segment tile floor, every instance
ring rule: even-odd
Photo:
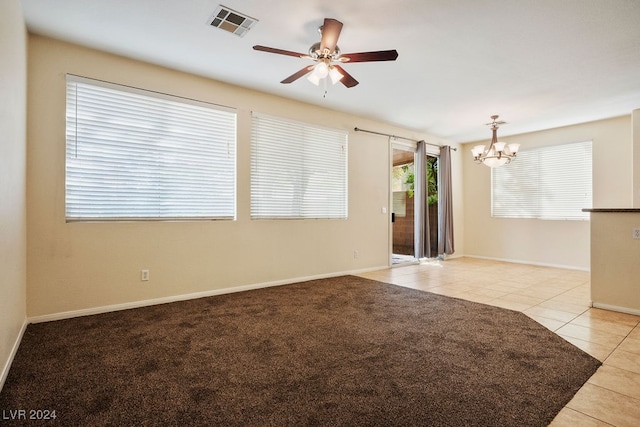
[[[360,274],[362,277],[515,310],[522,312],[604,363],[551,423],[552,427],[575,426],[640,426],[640,316],[609,311],[590,307],[589,272],[510,263],[470,258],[458,258],[444,261],[432,261]]]

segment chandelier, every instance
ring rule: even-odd
[[[497,138],[497,130],[499,126],[507,123],[503,121],[497,121],[498,115],[491,116],[492,122],[486,124],[492,127],[492,139],[487,149],[484,145],[477,145],[472,148],[473,157],[475,162],[484,164],[489,167],[493,168],[498,167],[511,162],[516,157],[520,144],[515,143],[507,144],[503,142],[499,142]]]

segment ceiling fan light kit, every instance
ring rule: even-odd
[[[319,85],[320,81],[328,76],[333,84],[334,85],[340,81],[344,77],[342,73],[334,66],[325,62],[327,61],[320,61],[317,65],[313,67],[313,71],[306,78],[312,83],[317,86]]]
[[[474,161],[479,164],[483,164],[491,168],[498,167],[510,163],[516,156],[520,146],[520,144],[514,143],[507,144],[503,142],[499,142],[497,138],[497,130],[499,126],[507,123],[503,121],[497,121],[498,115],[491,116],[492,122],[488,123],[492,130],[492,140],[488,147],[484,145],[476,145],[471,150]]]
[[[337,83],[344,77],[335,67],[331,66],[329,70],[329,76],[331,80],[334,85]]]
[[[253,46],[254,50],[314,60],[316,65],[305,67],[280,82],[287,85],[308,74],[307,79],[315,85],[319,85],[320,81],[328,77],[334,85],[340,82],[347,88],[356,86],[359,82],[343,69],[339,64],[354,62],[393,61],[398,57],[397,50],[364,52],[347,54],[342,55],[337,43],[343,24],[335,19],[325,18],[324,23],[319,29],[321,36],[321,41],[313,44],[309,49],[309,55],[291,51],[258,45]]]

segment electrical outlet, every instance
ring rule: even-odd
[[[145,269],[141,270],[141,281],[149,281],[149,271],[148,269]]]
[[[634,228],[632,231],[632,235],[633,239],[640,239],[640,228]]]
[[[356,250],[354,250],[353,256],[354,254],[354,259],[358,259],[359,257],[359,252]]]

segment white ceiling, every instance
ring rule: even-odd
[[[29,31],[270,93],[368,117],[457,142],[490,139],[490,130],[484,125],[494,113],[510,124],[500,128],[499,135],[515,134],[629,114],[640,106],[640,0],[379,0],[21,0]],[[256,51],[251,48],[257,44],[304,53],[320,38],[317,29],[326,16],[345,23],[338,43],[343,53],[398,49],[398,61],[344,64],[344,68],[361,83],[350,90],[341,85],[330,86],[324,99],[322,86],[316,87],[303,78],[287,86],[278,82],[308,64],[308,60]],[[260,20],[243,38],[207,25],[219,3]]]

